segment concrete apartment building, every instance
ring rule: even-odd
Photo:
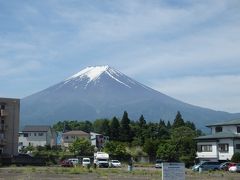
[[[5,98],[0,98],[0,152],[1,156],[8,155],[17,155],[18,153],[18,141],[19,121],[20,101],[19,99]]]

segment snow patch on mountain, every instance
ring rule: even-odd
[[[66,80],[70,80],[72,79],[85,77],[89,78],[89,81],[95,80],[104,72],[110,67],[108,66],[98,66],[94,67],[88,67],[79,72],[75,74]]]
[[[112,74],[106,71],[107,74],[112,78],[118,82],[124,85],[125,86],[127,86],[128,88],[132,88],[123,82],[114,77]]]

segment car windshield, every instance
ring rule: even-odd
[[[156,163],[162,163],[162,161],[160,160],[156,160]]]
[[[113,163],[119,163],[119,161],[117,160],[112,160]]]
[[[83,162],[89,162],[89,159],[84,159]]]

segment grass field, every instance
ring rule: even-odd
[[[98,179],[103,180],[126,180],[130,179],[145,180],[157,180],[161,179],[161,169],[157,169],[150,167],[138,167],[134,168],[131,172],[127,171],[127,167],[119,168],[114,168],[96,169],[90,168],[90,169],[79,167],[70,168],[56,167],[2,167],[0,170],[0,180],[5,179],[9,180],[13,180],[38,179],[50,180],[57,179],[61,180],[65,179],[69,179],[98,180]],[[190,170],[186,170],[186,180],[226,180],[240,180],[240,173],[231,173],[219,171],[211,172],[205,172],[201,173],[193,172]]]

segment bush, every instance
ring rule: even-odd
[[[231,161],[236,163],[240,163],[240,152],[236,152],[236,154],[235,152],[231,159]]]

